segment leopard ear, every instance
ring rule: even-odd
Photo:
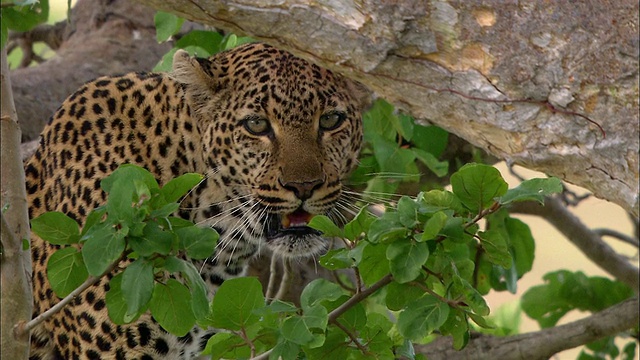
[[[344,78],[347,88],[349,92],[356,100],[360,107],[360,111],[364,112],[370,109],[372,105],[374,99],[374,95],[372,91],[362,84],[354,80]]]
[[[173,70],[170,75],[174,79],[180,83],[187,85],[189,94],[195,99],[199,99],[208,98],[216,92],[218,87],[215,74],[212,71],[213,65],[211,61],[207,59],[197,58],[192,57],[185,51],[180,49],[174,54],[173,61]]]

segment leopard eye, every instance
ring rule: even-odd
[[[271,128],[268,120],[255,116],[251,116],[244,119],[243,124],[244,126],[251,134],[260,136],[268,134],[271,130]]]
[[[340,126],[347,116],[344,113],[335,111],[324,114],[320,117],[319,126],[321,130],[326,131],[335,129]]]

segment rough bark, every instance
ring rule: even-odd
[[[195,21],[255,37],[363,82],[379,94],[415,116],[443,127],[502,159],[553,175],[591,190],[596,196],[612,201],[638,217],[638,148],[638,2],[634,0],[606,1],[484,1],[406,0],[381,2],[376,0],[321,2],[306,0],[279,2],[260,0],[209,1],[205,0],[138,0],[154,7],[175,13]],[[606,132],[605,136],[594,123],[598,123]]]
[[[453,349],[451,338],[442,336],[430,344],[417,346],[415,350],[425,355],[430,360],[492,360],[496,359],[505,360],[518,360],[522,359],[535,360],[549,359],[553,354],[587,343],[600,339],[608,334],[618,333],[638,325],[639,318],[638,305],[638,299],[634,298],[580,320],[567,324],[545,329],[535,332],[506,337],[497,337],[486,335],[482,335],[469,341],[467,347],[460,352]]]
[[[66,97],[72,93],[84,83],[99,76],[121,74],[133,71],[150,71],[163,55],[171,47],[169,43],[158,44],[155,37],[155,29],[153,18],[155,10],[126,0],[109,1],[105,0],[79,0],[72,10],[71,20],[64,31],[58,31],[63,35],[55,56],[38,66],[13,70],[11,75],[18,114],[21,124],[24,141],[37,139],[45,123]]]
[[[29,242],[30,235],[27,208],[26,191],[24,185],[25,177],[20,156],[20,131],[13,99],[5,49],[3,47],[0,54],[2,67],[0,77],[1,110],[0,123],[0,151],[2,158],[0,165],[0,206],[2,210],[0,214],[0,277],[1,343],[3,358],[19,359],[27,357],[29,349],[29,335],[16,336],[20,331],[14,331],[16,325],[26,323],[31,317],[33,302],[31,282],[31,259],[29,247],[23,248],[23,240]]]

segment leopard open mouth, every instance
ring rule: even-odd
[[[318,236],[323,235],[321,231],[312,228],[307,225],[314,215],[307,212],[301,208],[300,208],[292,213],[283,215],[277,214],[271,214],[268,219],[265,228],[265,232],[267,241],[288,236],[296,238],[301,238],[310,235]]]

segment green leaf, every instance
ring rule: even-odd
[[[350,330],[355,332],[359,331],[363,329],[367,323],[367,315],[364,306],[360,303],[356,304],[339,317],[338,320],[343,326]]]
[[[419,340],[430,334],[444,324],[449,314],[449,306],[431,295],[426,295],[415,300],[408,304],[406,308],[399,315],[397,324],[399,332],[405,337],[414,341]]]
[[[483,297],[480,294],[471,284],[459,276],[455,275],[453,278],[453,284],[465,297],[467,305],[477,314],[483,316],[489,315],[490,309]]]
[[[212,360],[240,358],[249,358],[251,355],[250,350],[243,339],[239,336],[231,333],[216,333],[208,340],[205,348],[202,353],[202,355],[211,355]]]
[[[173,214],[179,209],[180,205],[179,203],[168,203],[161,207],[151,211],[149,217],[153,219],[160,218],[165,218]],[[156,197],[153,199],[160,199],[160,197]],[[154,204],[152,204],[152,207],[155,207]]]
[[[387,285],[386,290],[386,296],[385,301],[388,308],[393,311],[397,311],[401,310],[410,302],[424,294],[424,291],[415,286],[413,286],[406,284],[402,284],[394,281]]]
[[[407,235],[408,231],[406,228],[399,223],[399,214],[392,212],[383,214],[383,216],[373,221],[370,225],[367,237],[371,243],[390,242],[403,238]]]
[[[330,328],[327,333],[326,338],[321,346],[312,348],[304,347],[304,352],[308,360],[349,359],[349,346],[348,348],[349,341],[342,330],[335,328]]]
[[[154,21],[156,28],[156,35],[158,43],[166,41],[173,35],[177,33],[180,29],[184,20],[181,18],[173,14],[159,11],[154,15]]]
[[[82,239],[87,239],[82,249],[83,259],[90,275],[99,276],[113,263],[120,258],[125,248],[125,234],[120,231],[116,231],[112,225],[106,223],[93,227]]]
[[[429,256],[429,252],[428,245],[423,242],[416,242],[410,241],[398,241],[391,243],[387,249],[386,254],[387,258],[390,262],[390,269],[395,281],[399,283],[404,283],[415,280],[420,274],[423,266]]]
[[[210,311],[209,302],[207,296],[207,287],[199,272],[191,262],[176,258],[177,257],[167,257],[164,264],[165,269],[172,273],[180,272],[187,281],[187,283],[192,295],[192,308],[197,320],[203,320],[209,315]]]
[[[309,329],[303,318],[295,316],[287,319],[283,322],[281,329],[282,335],[284,339],[295,344],[302,345],[306,345],[312,343],[315,339],[315,335]]]
[[[127,310],[125,319],[138,313],[146,307],[154,291],[154,277],[153,264],[143,258],[139,258],[127,266],[123,274],[121,289],[123,296],[127,304]]]
[[[24,6],[14,6],[2,8],[1,16],[3,27],[5,26],[9,29],[21,32],[25,32],[30,30],[38,24],[46,22],[49,16],[49,0],[40,0],[40,1],[27,5],[25,3],[19,4]]]
[[[499,203],[504,205],[507,204],[520,201],[536,201],[544,205],[544,197],[555,193],[559,193],[563,191],[562,181],[560,179],[553,177],[549,178],[543,178],[531,179],[524,181],[518,186],[515,188],[508,190],[505,195],[499,198]]]
[[[528,225],[518,219],[508,217],[505,220],[505,227],[508,234],[514,261],[518,276],[521,277],[532,269],[533,262],[535,257],[535,242]]]
[[[212,304],[212,308],[213,326],[220,328],[237,331],[257,321],[258,317],[253,311],[259,308],[264,307],[265,301],[262,291],[262,287],[260,283],[256,278],[250,277],[236,278],[227,280],[220,286],[215,295]]]
[[[506,269],[509,269],[512,265],[512,256],[508,249],[506,240],[503,236],[501,232],[497,230],[490,229],[484,232],[479,232],[478,234],[481,239],[482,246],[490,262],[501,266]]]
[[[362,278],[364,283],[369,286],[375,283],[390,272],[389,263],[386,257],[387,245],[376,245],[367,243],[363,250],[362,259],[358,266]]]
[[[80,252],[75,247],[67,247],[58,250],[51,255],[47,264],[47,275],[52,289],[58,297],[62,298],[66,296],[82,284],[88,278],[88,274]]]
[[[478,212],[494,203],[494,199],[503,195],[507,192],[508,186],[497,169],[488,165],[471,163],[473,164],[467,164],[451,176],[451,183],[453,192],[460,200],[464,205],[474,212]]]
[[[136,314],[136,316],[126,316],[127,312],[127,304],[122,293],[121,285],[122,283],[123,273],[120,273],[111,279],[109,283],[109,289],[105,296],[105,301],[107,306],[109,318],[116,324],[121,325],[135,321],[141,313]]]
[[[143,219],[146,215],[140,206],[143,201],[148,199],[148,194],[152,194],[159,191],[159,187],[153,175],[148,171],[139,166],[128,164],[123,164],[101,182],[102,189],[109,194],[106,207],[110,220],[125,225],[132,226]]]
[[[129,237],[129,244],[133,250],[141,256],[152,256],[153,254],[168,255],[176,238],[175,234],[165,230],[155,221],[149,221],[143,229],[143,233],[141,237]]]
[[[395,141],[397,133],[394,128],[394,122],[390,119],[395,116],[393,113],[394,107],[383,99],[377,99],[372,105],[370,109],[363,116],[364,130],[364,140],[369,143],[373,143],[376,138],[381,137],[391,141]]]
[[[412,150],[399,147],[397,142],[378,137],[372,143],[373,145],[374,155],[380,167],[380,169],[383,175],[396,177],[396,181],[405,180],[412,180],[417,181],[419,177],[419,173],[415,164],[415,155]]]
[[[415,124],[415,120],[410,116],[405,114],[397,114],[398,122],[394,122],[393,124],[397,131],[402,137],[408,141],[411,141],[413,136],[415,126],[421,126]]]
[[[186,173],[175,178],[166,183],[160,190],[160,194],[164,199],[168,203],[172,203],[177,201],[186,194],[197,185],[201,182],[204,176],[199,174],[193,173]]]
[[[178,235],[180,248],[186,250],[188,256],[193,259],[204,259],[211,256],[214,252],[217,241],[219,237],[218,233],[214,229],[207,227],[203,227],[192,226],[178,229],[174,232]]]
[[[185,48],[191,46],[198,46],[204,48],[207,52],[207,53],[212,55],[217,53],[222,50],[221,48],[223,37],[219,32],[215,31],[192,30],[187,34],[179,39],[176,43],[176,48]]]
[[[348,223],[344,227],[344,237],[352,241],[354,241],[362,234],[366,232],[369,228],[374,219],[369,212],[367,207],[362,207],[359,211],[355,218]]]
[[[195,324],[196,320],[191,307],[191,295],[186,286],[174,279],[168,279],[166,284],[156,283],[154,287],[153,295],[149,304],[149,308],[155,320],[167,331],[177,336],[184,336],[192,329]]]
[[[424,126],[416,124],[413,131],[413,136],[411,140],[420,150],[430,153],[435,157],[441,156],[448,144],[448,132],[436,126]]]
[[[60,212],[47,212],[31,220],[31,228],[34,233],[44,240],[56,245],[64,245],[76,243],[79,241],[80,237],[79,227],[75,220]]]
[[[101,206],[96,208],[90,212],[85,220],[84,225],[80,234],[82,238],[93,226],[98,224],[102,221],[104,216],[106,213],[106,206]]]
[[[449,163],[446,161],[439,161],[435,156],[428,152],[417,148],[413,148],[412,150],[416,158],[426,165],[428,169],[432,171],[435,175],[439,177],[443,177],[447,175],[449,171]]]
[[[440,211],[433,214],[426,222],[423,229],[423,232],[420,238],[420,241],[425,241],[430,240],[436,238],[447,222],[448,216],[444,212]]]
[[[418,222],[417,220],[418,204],[413,200],[407,196],[402,196],[398,202],[397,207],[398,218],[400,222],[400,224],[406,228],[413,228]]]
[[[439,328],[443,335],[451,335],[453,339],[453,345],[456,350],[462,350],[468,343],[470,335],[469,332],[469,323],[468,325],[466,314],[460,310],[456,309],[451,309],[447,319],[443,325]]]
[[[296,360],[300,351],[300,346],[292,342],[284,340],[283,338],[280,338],[278,342],[272,351],[269,357],[269,360]]]
[[[344,269],[352,267],[355,263],[354,259],[350,255],[350,251],[345,248],[339,248],[330,250],[324,255],[320,257],[319,262],[324,268],[331,270]]]
[[[457,196],[448,191],[442,190],[431,190],[431,191],[419,194],[417,200],[420,205],[419,211],[422,213],[434,213],[438,211],[451,209],[458,214],[462,214],[466,212]]]
[[[333,223],[333,221],[326,216],[322,215],[315,215],[308,224],[308,226],[314,229],[318,230],[322,232],[324,237],[340,237],[340,238],[344,237],[343,231],[337,226]]]
[[[323,331],[326,329],[328,322],[328,313],[327,308],[321,305],[310,306],[304,307],[304,312],[303,319],[308,328],[314,328],[319,329]]]
[[[307,285],[303,290],[300,296],[300,303],[303,309],[310,308],[320,304],[325,300],[332,301],[336,300],[345,294],[345,291],[337,284],[324,279],[316,279]]]

